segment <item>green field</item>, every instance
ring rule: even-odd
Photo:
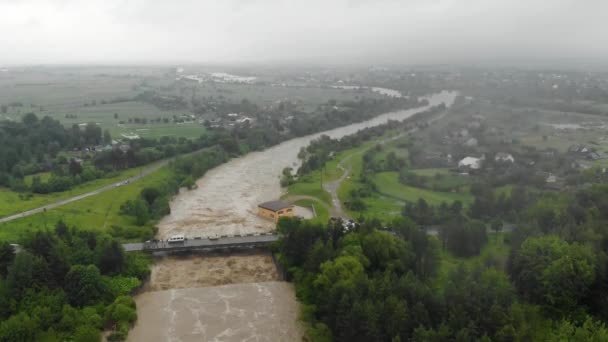
[[[316,213],[316,217],[313,220],[324,224],[327,223],[330,217],[329,212],[328,205],[325,203],[320,201],[308,199],[301,199],[294,202],[294,204],[299,206],[306,207],[310,208],[314,206],[314,212]]]
[[[438,205],[444,202],[450,203],[459,200],[466,206],[473,202],[473,197],[467,192],[460,193],[452,192],[441,192],[428,190],[405,185],[399,182],[399,175],[395,172],[382,172],[374,175],[374,181],[378,189],[379,193],[389,197],[404,201],[414,202],[421,198],[422,198],[430,204],[433,205]]]
[[[420,176],[429,177],[433,177],[437,175],[438,174],[444,176],[449,175],[449,169],[447,168],[429,168],[425,169],[414,169],[408,170]]]
[[[315,171],[303,177],[293,184],[288,187],[288,196],[308,196],[316,198],[323,202],[327,204],[331,203],[331,195],[322,188],[320,171]]]
[[[178,96],[188,100],[194,98],[204,102],[210,100],[238,103],[245,99],[261,107],[276,106],[278,102],[287,101],[297,110],[305,112],[315,111],[320,104],[325,104],[330,100],[341,102],[355,100],[359,97],[382,98],[382,95],[372,92],[360,93],[356,91],[308,86],[291,87],[266,84],[199,83],[175,80],[175,75],[170,73],[171,67],[100,67],[36,67],[16,69],[14,77],[0,78],[0,104],[22,103],[22,106],[9,106],[7,112],[0,114],[0,119],[19,120],[24,114],[32,112],[41,117],[49,116],[60,121],[67,126],[92,122],[98,123],[103,129],[108,129],[115,138],[124,133],[136,133],[143,137],[177,136],[198,137],[204,132],[204,128],[196,121],[184,124],[164,123],[152,123],[151,120],[166,118],[172,120],[173,116],[192,115],[190,107],[177,110],[162,110],[152,104],[131,100],[146,91],[153,91],[161,95]],[[128,118],[146,118],[148,123],[128,123]]]
[[[136,197],[144,187],[157,185],[171,178],[172,174],[168,168],[164,167],[139,180],[117,188],[50,210],[45,213],[41,213],[0,224],[0,241],[16,241],[20,235],[28,231],[33,231],[53,227],[58,220],[62,220],[69,225],[85,230],[106,231],[113,226],[119,226],[126,230],[133,230],[142,229],[135,225],[133,218],[119,214],[119,208],[125,201]]]
[[[86,183],[81,184],[67,191],[48,194],[32,194],[31,198],[20,196],[21,194],[5,188],[0,188],[0,203],[3,203],[0,207],[0,217],[3,217],[36,208],[85,193],[96,190],[100,188],[127,178],[137,175],[141,170],[141,168],[134,168],[128,170],[112,173],[110,177],[97,179]]]

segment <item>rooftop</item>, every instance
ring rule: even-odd
[[[289,203],[285,201],[279,201],[271,201],[262,203],[257,206],[272,211],[277,211],[283,209],[292,207],[293,206]]]

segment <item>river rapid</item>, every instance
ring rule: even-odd
[[[430,105],[413,109],[397,111],[383,114],[370,120],[303,137],[293,139],[259,152],[254,152],[232,160],[213,169],[196,182],[198,188],[188,191],[182,191],[171,203],[171,214],[164,217],[158,224],[158,238],[165,239],[174,234],[184,234],[189,237],[241,234],[265,232],[274,229],[274,223],[256,217],[257,203],[278,199],[281,195],[280,174],[285,167],[299,165],[297,155],[301,148],[306,146],[313,140],[322,135],[338,138],[355,133],[362,129],[382,124],[389,120],[403,120],[419,112],[443,102],[448,106],[452,104],[456,95],[456,92],[442,92],[426,97]]]
[[[231,256],[233,261],[216,256],[169,257],[159,261],[153,266],[151,280],[147,285],[148,291],[135,297],[139,318],[129,336],[128,341],[166,341],[179,342],[202,341],[302,341],[303,330],[298,321],[299,307],[292,284],[279,281],[269,255],[258,255],[248,256]],[[190,237],[263,232],[274,229],[274,223],[259,219],[256,215],[257,203],[278,199],[281,195],[279,177],[284,167],[298,165],[297,153],[323,133],[335,139],[354,133],[364,128],[380,125],[389,120],[403,120],[419,112],[443,102],[448,106],[452,104],[457,94],[453,92],[443,92],[427,97],[430,105],[413,109],[386,113],[371,120],[284,142],[274,147],[234,159],[210,171],[198,181],[196,190],[180,192],[171,203],[171,213],[159,223],[159,239],[180,233]],[[243,283],[230,284],[229,278],[233,278]]]

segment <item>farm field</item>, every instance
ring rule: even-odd
[[[446,201],[448,204],[457,200],[462,202],[466,206],[472,202],[473,198],[469,193],[463,193],[441,192],[424,189],[405,185],[399,182],[399,175],[395,172],[382,172],[374,175],[374,182],[378,188],[378,192],[383,195],[403,201],[416,202],[420,197],[432,205],[438,205]]]
[[[7,241],[13,241],[18,239],[20,235],[26,232],[50,228],[54,226],[57,221],[62,220],[70,226],[75,226],[83,230],[107,231],[114,226],[133,233],[134,239],[141,228],[135,225],[134,219],[119,213],[120,205],[130,199],[136,198],[141,190],[148,186],[157,186],[172,179],[172,174],[167,167],[164,167],[139,180],[94,196],[90,197],[49,210],[45,213],[41,213],[9,222],[0,224],[0,240]]]
[[[108,185],[136,175],[140,172],[140,167],[113,173],[111,177],[98,179],[85,183],[79,185],[67,191],[48,194],[34,194],[29,198],[21,196],[21,194],[5,188],[0,188],[0,203],[4,203],[0,208],[0,217],[4,217],[10,215],[39,207],[95,190]],[[43,173],[41,178],[43,181],[48,173]],[[27,183],[31,176],[26,178],[25,182]]]
[[[321,175],[320,171],[315,171],[311,173],[302,177],[295,183],[287,187],[287,196],[308,196],[316,198],[327,205],[331,204],[331,199],[330,194],[325,191],[322,187],[321,182]]]
[[[146,91],[154,91],[161,95],[180,96],[186,100],[195,99],[205,102],[212,98],[217,100],[238,103],[245,99],[263,108],[277,105],[281,102],[288,102],[297,110],[304,112],[312,112],[320,105],[332,100],[339,102],[354,101],[361,97],[372,98],[382,98],[380,94],[369,91],[348,90],[314,86],[292,86],[264,83],[250,84],[178,81],[169,67],[130,68],[126,67],[64,68],[59,67],[47,68],[33,68],[16,69],[7,75],[0,75],[0,104],[9,105],[6,112],[0,113],[0,119],[19,120],[24,114],[32,112],[40,117],[49,116],[60,121],[67,126],[91,122],[98,123],[104,130],[108,129],[114,138],[121,134],[134,133],[144,137],[154,138],[166,135],[170,136],[197,137],[204,133],[204,127],[197,122],[179,124],[150,122],[159,119],[171,119],[175,116],[190,115],[194,114],[189,107],[178,110],[162,110],[152,104],[131,100]],[[128,123],[129,118],[147,119],[147,123]],[[9,104],[20,104],[16,107]]]

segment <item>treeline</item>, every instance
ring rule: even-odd
[[[392,232],[383,231],[379,222],[369,221],[363,222],[354,230],[346,231],[341,221],[329,223],[325,226],[295,219],[281,219],[278,228],[283,237],[277,248],[279,257],[295,283],[298,297],[304,303],[303,318],[309,325],[309,336],[316,341],[531,341],[535,340],[554,341],[564,340],[575,341],[602,340],[608,337],[608,329],[600,322],[583,311],[576,317],[566,315],[548,316],[543,307],[528,303],[525,298],[518,298],[518,288],[512,284],[508,275],[493,266],[491,262],[482,262],[470,267],[462,265],[456,267],[437,285],[437,274],[441,260],[439,242],[433,237],[427,235],[405,219],[397,219],[391,223]],[[553,284],[552,295],[564,299],[572,293],[559,294],[560,284]],[[581,248],[573,247],[573,254]],[[527,276],[536,277],[532,271]],[[587,260],[583,252],[581,259]]]
[[[348,101],[340,104],[340,107],[332,106],[328,108],[321,108],[314,113],[307,115],[298,115],[289,123],[288,128],[295,136],[301,136],[342,126],[346,124],[368,120],[380,114],[396,110],[407,109],[427,105],[427,100],[419,100],[415,97],[409,98],[372,99],[362,98],[356,101]]]
[[[589,311],[604,321],[608,320],[608,304],[605,294],[608,290],[608,262],[606,257],[608,252],[608,232],[605,228],[608,224],[608,184],[598,184],[587,190],[581,190],[573,194],[546,194],[526,209],[524,218],[512,235],[511,240],[511,254],[509,258],[509,273],[521,296],[531,302],[542,306],[552,315],[577,317]]]
[[[156,233],[155,228],[147,224],[152,220],[157,220],[170,213],[170,208],[169,204],[171,197],[177,193],[181,187],[191,188],[195,186],[195,180],[201,177],[209,170],[225,162],[229,159],[229,154],[222,148],[218,146],[214,146],[203,150],[191,155],[178,158],[170,163],[169,168],[172,172],[172,176],[153,186],[142,189],[138,197],[128,200],[120,205],[120,211],[121,214],[133,217],[134,223],[141,229],[124,229],[120,227],[112,227],[111,231],[113,236],[129,239],[147,240],[153,237]]]
[[[299,174],[303,175],[315,170],[322,168],[325,164],[334,154],[344,150],[359,146],[364,142],[380,136],[390,129],[402,128],[408,131],[416,127],[426,125],[425,117],[441,112],[447,107],[443,104],[430,108],[414,115],[403,121],[389,121],[385,124],[380,125],[363,129],[354,134],[342,137],[341,139],[333,139],[324,135],[313,141],[305,148],[302,148],[298,155],[302,162],[302,164],[298,171]],[[396,164],[404,161],[395,160]]]
[[[136,101],[140,101],[149,103],[163,110],[178,110],[187,108],[187,102],[184,98],[180,96],[170,95],[160,95],[153,91],[144,91],[144,92],[132,98]]]
[[[102,141],[102,130],[96,125],[92,124],[88,125],[82,130],[77,125],[68,130],[58,121],[46,116],[40,120],[34,113],[24,115],[21,122],[5,121],[0,121],[0,185],[5,185],[9,177],[20,178],[27,174],[31,174],[45,170],[46,164],[52,162],[59,152],[66,149],[77,148],[89,144],[96,144]]]
[[[149,261],[147,257],[137,254],[125,254],[119,242],[108,235],[77,229],[58,222],[54,231],[41,231],[28,235],[20,241],[22,251],[17,251],[7,243],[0,243],[0,342],[35,341],[101,341],[101,330],[110,330],[108,341],[121,341],[125,339],[131,326],[137,318],[135,304],[130,295],[149,274]]]

